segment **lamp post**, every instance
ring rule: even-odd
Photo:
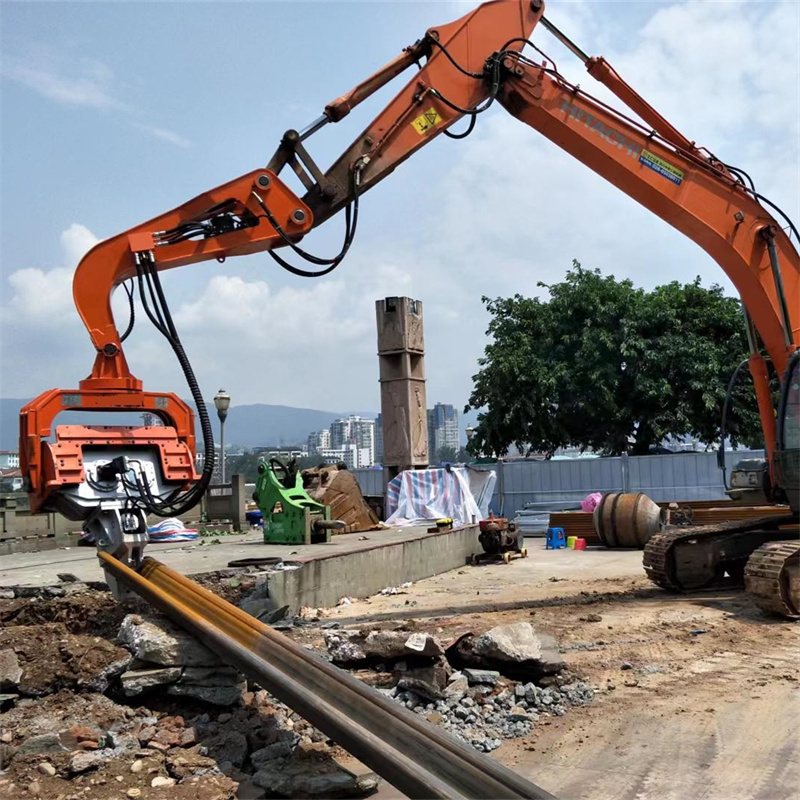
[[[474,436],[475,432],[475,427],[468,426],[465,430],[466,435],[467,439],[467,446],[468,448]],[[479,457],[479,454],[473,454],[476,458]]]
[[[224,389],[220,389],[214,398],[214,404],[216,408],[220,422],[220,456],[221,460],[220,467],[221,483],[225,483],[225,451],[224,426],[228,411],[231,401],[230,397]]]

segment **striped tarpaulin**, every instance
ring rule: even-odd
[[[489,511],[480,509],[470,488],[470,476],[467,468],[455,467],[447,469],[406,470],[394,478],[387,486],[386,510],[388,517],[386,521],[388,525],[413,524],[441,518],[452,518],[457,525],[475,522],[485,517]],[[491,471],[478,473],[488,481],[496,480],[495,474]],[[480,494],[491,496],[491,486],[488,491]]]

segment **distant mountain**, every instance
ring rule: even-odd
[[[348,411],[336,412],[276,405],[253,404],[231,406],[225,428],[227,445],[237,444],[248,448],[266,445],[288,445],[304,443],[311,432],[327,428],[334,420],[353,413],[366,418],[376,418],[378,411]],[[18,417],[20,409],[28,399],[0,399],[0,450],[18,450]],[[59,415],[55,424],[100,424],[133,425],[141,423],[140,415],[136,413],[87,413],[71,411]],[[466,441],[464,430],[468,424],[475,424],[475,411],[465,417],[458,406],[462,443]],[[208,404],[216,441],[219,435],[219,424],[214,404]]]
[[[251,447],[264,445],[304,443],[311,432],[328,427],[334,420],[349,414],[357,414],[366,418],[375,418],[378,412],[350,411],[336,412],[274,405],[255,404],[232,406],[229,412],[225,430],[227,443]],[[18,420],[19,412],[28,399],[0,399],[0,450],[18,450]],[[141,423],[140,415],[136,413],[89,413],[69,411],[58,416],[55,424],[102,424],[133,425]],[[208,406],[214,428],[215,440],[219,434],[219,424],[215,408],[211,402]]]
[[[335,412],[275,405],[253,404],[232,407],[226,420],[225,431],[226,442],[230,444],[238,444],[248,448],[253,446],[303,444],[311,432],[327,428],[334,420],[352,414],[372,419],[376,417],[378,412],[370,411],[351,411]],[[218,435],[219,427],[216,411],[211,403],[209,411],[214,422],[215,439]]]

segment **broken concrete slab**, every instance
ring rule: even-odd
[[[250,759],[253,765],[257,768],[268,762],[289,757],[293,749],[293,745],[289,742],[277,742],[255,751],[250,754]]]
[[[478,668],[499,670],[507,677],[524,681],[530,677],[539,678],[562,671],[567,666],[559,651],[558,643],[552,636],[537,632],[530,623],[521,622],[496,627],[478,636],[467,634],[461,637],[448,648],[448,657],[456,663]]]
[[[199,667],[185,667],[180,682],[186,684],[191,684],[199,686],[226,686],[230,685],[239,687],[245,679],[238,671],[230,667],[215,668]]]
[[[437,638],[428,634],[414,633],[410,634],[406,631],[395,631],[381,630],[366,632],[356,629],[328,630],[324,633],[326,645],[333,660],[338,663],[356,663],[362,661],[371,661],[392,660],[412,656],[437,658],[443,655],[444,649]]]
[[[192,697],[213,705],[222,706],[236,706],[241,705],[244,688],[240,686],[201,686],[190,684],[177,683],[170,686],[167,690],[167,694],[179,697]]]
[[[0,651],[0,688],[4,691],[12,691],[16,690],[22,677],[22,669],[17,656],[13,649],[4,649]]]
[[[496,685],[500,677],[499,671],[469,668],[465,668],[462,672],[469,685],[487,685],[491,686]]]
[[[397,688],[402,691],[409,691],[430,702],[436,702],[444,698],[443,692],[434,684],[426,681],[414,678],[403,678],[397,683]]]
[[[215,666],[222,665],[222,660],[194,638],[167,620],[146,618],[136,614],[126,616],[120,627],[119,638],[122,643],[128,646],[137,658],[163,666]]]
[[[541,640],[531,624],[525,621],[516,623],[499,626],[488,630],[473,640],[472,647],[473,654],[483,658],[518,663],[540,659],[543,647]]]
[[[78,679],[78,687],[100,693],[105,693],[111,684],[112,680],[121,675],[128,669],[133,657],[122,648],[118,648],[118,652],[122,653],[122,657],[115,660],[108,664],[101,670],[94,675],[90,674]]]
[[[404,679],[412,679],[422,681],[436,687],[440,690],[446,686],[452,673],[452,669],[446,659],[440,658],[433,662],[424,663],[420,667],[418,658],[410,658],[408,662],[404,661],[396,663],[393,674],[396,681]]]
[[[444,696],[448,700],[460,701],[467,693],[469,686],[467,678],[462,675],[462,677],[450,682],[443,691]]]
[[[377,777],[371,774],[358,776],[340,766],[333,761],[310,761],[293,758],[287,758],[267,762],[253,775],[252,783],[266,790],[268,794],[286,797],[333,798],[362,797],[374,792],[378,783]]]
[[[120,678],[125,695],[131,697],[158,686],[172,684],[179,680],[183,671],[181,667],[163,667],[152,669],[139,669],[123,673]]]
[[[16,753],[22,755],[53,753],[62,753],[69,751],[62,743],[61,739],[57,733],[46,733],[29,737],[17,748]]]

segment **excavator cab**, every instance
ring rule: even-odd
[[[785,493],[787,501],[795,513],[800,512],[800,351],[796,351],[790,359],[782,389],[778,413],[778,444],[775,455],[775,470],[778,483]]]

